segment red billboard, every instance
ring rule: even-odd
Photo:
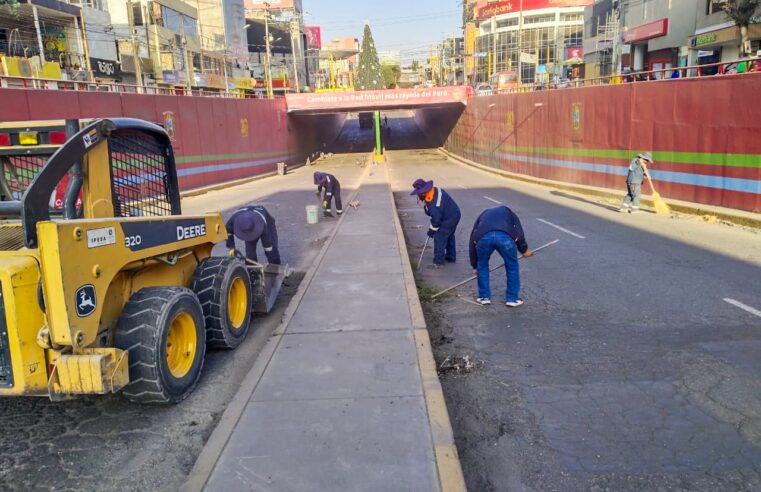
[[[320,26],[305,26],[305,30],[307,42],[307,49],[312,50],[321,50],[321,30]]]
[[[552,8],[581,7],[593,5],[594,0],[504,0],[497,2],[489,3],[478,10],[478,20],[484,20],[499,15],[522,11]]]
[[[368,110],[375,110],[395,108],[409,108],[459,103],[465,104],[470,96],[470,88],[466,86],[447,86],[421,89],[404,89],[360,91],[343,91],[312,93],[286,94],[287,109],[289,113],[298,112],[322,112]]]

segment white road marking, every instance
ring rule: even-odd
[[[585,239],[585,236],[580,235],[562,227],[545,220],[540,218],[536,219],[541,222],[557,229],[568,234],[578,238],[581,239]]]
[[[723,298],[724,301],[748,312],[756,316],[761,317],[761,310],[756,309],[741,302],[731,298]]]
[[[501,204],[503,203],[499,201],[488,196],[484,196],[482,197],[497,204]]]

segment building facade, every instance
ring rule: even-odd
[[[703,0],[698,3],[694,34],[689,37],[687,44],[689,65],[707,64],[722,62],[730,62],[740,58],[740,51],[741,39],[740,30],[726,15],[721,9],[722,2],[717,0]],[[748,33],[750,40],[750,46],[746,46],[746,53],[757,55],[761,49],[761,22],[749,25]],[[758,21],[761,21],[761,7],[756,14]]]
[[[516,73],[523,84],[549,81],[553,78],[567,78],[573,75],[573,62],[580,58],[583,42],[584,6],[590,4],[589,0],[512,0],[477,4],[474,13],[478,28],[474,56],[474,83],[488,82],[493,75],[506,72]]]

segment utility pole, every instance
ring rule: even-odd
[[[136,38],[136,29],[134,19],[133,0],[127,0],[127,9],[131,43],[132,47],[135,70],[136,85],[138,86],[138,92],[142,93],[143,81],[141,65],[139,55],[139,51]]]
[[[270,4],[266,2],[264,3],[265,9],[264,15],[265,19],[265,71],[266,85],[267,97],[271,99],[274,95],[273,93],[271,71],[270,39],[269,26],[269,12]]]
[[[294,32],[298,29],[300,34],[299,24],[296,18],[295,11],[294,12],[294,16],[291,21],[291,30],[290,37],[292,53],[294,74],[294,83],[296,88],[296,92],[299,94],[300,90],[298,74],[298,66],[295,48],[294,37]]]
[[[40,25],[39,20],[38,11],[36,6],[32,5],[33,15],[37,38],[39,50],[39,55],[43,66],[44,66],[45,60],[44,49],[44,45],[42,39]]]

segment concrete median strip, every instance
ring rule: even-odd
[[[282,339],[286,328],[295,314],[338,231],[341,223],[350,214],[344,214],[337,222],[312,264],[307,271],[295,294],[284,313],[282,321],[262,350],[248,374],[241,384],[240,388],[221,417],[219,422],[201,451],[185,483],[180,490],[184,492],[199,492],[203,490],[211,475],[223,451],[234,431],[249,401],[260,381]],[[362,174],[354,191],[348,201],[354,200],[358,194],[362,183],[368,174],[370,166]]]

